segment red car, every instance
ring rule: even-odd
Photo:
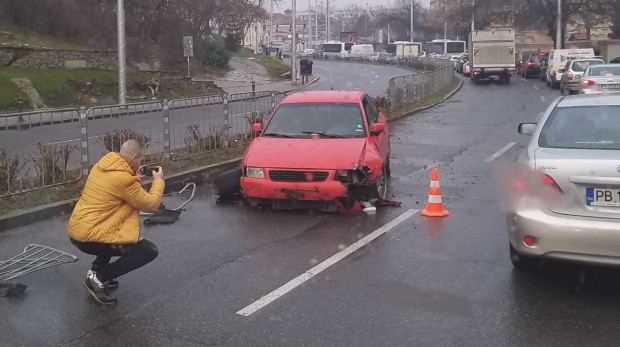
[[[390,137],[386,119],[370,96],[363,92],[335,91],[313,91],[294,94],[287,97],[279,104],[263,128],[263,124],[253,124],[253,131],[262,133],[251,142],[243,157],[241,187],[243,194],[252,205],[271,203],[274,208],[316,208],[334,211],[338,206],[348,208],[357,201],[365,201],[375,198],[385,198],[387,193],[387,178],[390,173]]]

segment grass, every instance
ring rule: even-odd
[[[12,212],[32,208],[51,203],[71,199],[78,198],[83,188],[85,177],[81,181],[70,183],[56,187],[52,187],[7,197],[0,198],[0,215],[4,215]],[[243,155],[246,146],[241,146],[237,147],[229,147],[221,150],[182,160],[174,161],[169,160],[160,165],[163,167],[166,176],[168,176],[191,169],[239,158]]]
[[[0,109],[18,109],[21,107],[28,107],[27,96],[12,82],[8,79],[3,77],[0,71]]]
[[[94,49],[59,40],[58,38],[33,32],[29,31],[6,24],[0,22],[0,46],[9,47],[38,47],[62,50],[78,50],[91,51]]]
[[[69,70],[61,69],[20,69],[0,67],[0,86],[14,85],[9,79],[16,78],[28,78],[41,96],[45,104],[49,107],[63,107],[83,105],[89,101],[80,99],[81,91],[86,88],[88,82],[92,83],[92,93],[97,98],[116,99],[117,89],[117,73],[113,71],[82,69]],[[141,73],[128,73],[127,78],[129,95],[136,95],[138,91],[133,88],[134,84],[148,82],[148,75]],[[16,107],[11,101],[14,96],[1,96],[0,101],[0,110],[10,110]],[[24,94],[18,89],[19,93]]]
[[[255,55],[252,50],[243,47],[243,52],[241,51],[231,53],[233,57],[238,57],[247,58],[251,57],[255,59],[261,65],[265,68],[270,76],[271,77],[277,80],[284,80],[288,79],[280,76],[288,71],[289,73],[291,68],[280,60],[266,55]]]

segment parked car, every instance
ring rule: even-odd
[[[579,94],[585,94],[607,92],[620,92],[620,64],[608,64],[604,65],[593,65],[588,67],[581,77],[579,84]]]
[[[521,73],[521,69],[524,62],[532,53],[536,54],[540,51],[524,50],[517,54],[516,61],[516,73]]]
[[[579,89],[579,81],[588,66],[593,65],[598,65],[605,64],[604,60],[600,59],[578,59],[574,60],[568,60],[564,68],[564,72],[560,81],[560,88],[562,95],[573,94],[578,93]]]
[[[537,53],[531,53],[523,62],[521,68],[521,76],[525,78],[535,75],[540,75],[543,63],[543,61],[548,60],[548,53],[541,52]]]
[[[468,62],[469,58],[466,56],[461,56],[458,60],[456,64],[456,71],[459,73],[463,73],[463,67],[466,62]]]
[[[592,264],[620,266],[620,182],[619,178],[620,138],[620,94],[599,94],[595,95],[563,97],[556,99],[542,116],[538,124],[520,124],[519,133],[533,136],[519,161],[537,173],[526,178],[530,174],[518,174],[511,184],[515,200],[507,214],[507,221],[511,261],[516,268],[522,270],[536,270],[540,259],[553,259]]]
[[[609,62],[612,64],[619,64],[620,62],[620,57],[617,57],[613,59]]]
[[[345,205],[356,200],[366,201],[373,198],[386,198],[390,168],[390,135],[386,119],[371,97],[363,92],[325,91],[313,91],[293,94],[285,98],[278,106],[264,127],[260,124],[252,125],[253,132],[263,132],[252,141],[243,156],[241,186],[243,194],[252,205],[271,203],[273,208],[317,208],[330,211],[340,204]]]

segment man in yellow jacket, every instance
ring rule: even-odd
[[[108,153],[92,168],[81,196],[71,216],[68,227],[68,233],[72,243],[84,253],[97,256],[87,274],[87,278],[84,284],[88,292],[101,304],[114,304],[117,300],[110,296],[109,289],[118,287],[118,277],[143,266],[155,259],[158,254],[158,249],[153,243],[145,239],[140,240],[140,228],[139,211],[155,212],[160,205],[165,185],[162,168],[157,166],[157,171],[153,171],[153,181],[149,192],[145,191],[141,184],[145,148],[143,144],[135,140],[128,140],[121,146],[120,153]],[[110,263],[112,257],[120,257],[114,262]]]

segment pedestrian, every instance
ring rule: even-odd
[[[141,267],[154,260],[159,255],[156,245],[145,239],[140,239],[140,228],[139,211],[155,212],[160,206],[165,185],[162,168],[157,166],[152,175],[153,181],[149,192],[142,187],[141,181],[144,177],[142,163],[145,157],[145,145],[137,140],[129,140],[121,145],[120,153],[111,152],[104,156],[91,170],[80,198],[71,216],[68,227],[68,234],[72,243],[81,251],[96,257],[84,283],[87,291],[97,302],[107,305],[116,304],[116,299],[110,295],[110,290],[119,286],[117,278]],[[115,261],[110,263],[112,257],[120,257]]]

